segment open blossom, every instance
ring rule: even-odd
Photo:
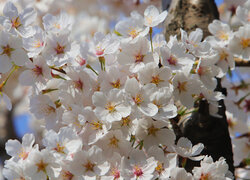
[[[168,46],[164,46],[160,48],[161,58],[161,64],[165,66],[167,66],[171,68],[173,72],[180,71],[184,69],[185,68],[190,67],[190,70],[194,62],[194,56],[191,55],[186,53],[186,49],[176,42],[173,42],[173,43],[170,49]]]
[[[23,66],[25,63],[25,62],[29,61],[27,54],[25,52],[22,47],[22,42],[20,38],[12,35],[7,32],[3,31],[1,31],[0,38],[0,73],[4,73],[8,72],[11,68],[12,67],[12,63],[14,63],[19,66]]]
[[[138,77],[141,83],[144,84],[152,83],[156,85],[156,86],[160,88],[161,87],[169,87],[170,85],[169,81],[172,75],[171,69],[167,67],[163,67],[159,68],[157,64],[152,62],[153,63],[150,63],[146,64],[144,68],[139,71],[139,75]]]
[[[101,149],[100,148],[96,146],[93,146],[87,150],[77,151],[79,152],[75,153],[73,159],[70,163],[70,171],[76,175],[80,179],[96,179],[96,176],[100,176],[104,175],[109,171],[110,167],[109,163],[106,161],[105,160],[103,155],[101,154],[103,153]]]
[[[125,91],[129,94],[128,99],[129,102],[133,109],[134,107],[137,114],[138,113],[142,112],[141,113],[147,116],[155,116],[158,111],[158,107],[154,104],[152,103],[150,98],[155,90],[155,85],[153,84],[148,84],[144,86],[141,86],[138,81],[135,78],[127,79],[127,80],[125,84]]]
[[[23,38],[23,45],[24,49],[28,51],[27,55],[31,58],[35,57],[41,53],[44,48],[46,43],[45,40],[45,33],[40,27],[36,26],[34,27],[35,33],[33,36],[27,38]]]
[[[250,25],[248,24],[245,25],[240,27],[238,31],[235,32],[234,36],[229,43],[229,50],[236,56],[240,58],[242,58],[249,61],[250,59]]]
[[[43,25],[46,32],[51,33],[59,33],[63,31],[70,31],[72,27],[73,20],[72,19],[66,12],[63,11],[62,10],[58,16],[54,16],[50,14],[46,14],[43,18]]]
[[[166,10],[161,13],[159,13],[159,11],[155,6],[151,5],[152,6],[148,6],[144,12],[144,25],[149,27],[153,27],[156,26],[164,21],[167,15],[168,14]]]
[[[171,130],[166,128],[167,124],[168,125],[166,122],[160,121],[155,121],[151,118],[143,118],[139,120],[138,125],[135,136],[138,137],[139,140],[143,140],[143,147],[144,145],[145,149],[149,149],[152,145],[158,145],[160,144],[168,146],[174,145],[175,137],[176,139],[174,132]]]
[[[207,88],[212,89],[212,90],[216,88],[217,82],[216,78],[214,77],[217,76],[219,73],[219,69],[215,66],[213,61],[208,57],[204,57],[200,59],[198,66],[196,70],[198,76],[202,82]],[[212,57],[214,57],[213,55]]]
[[[240,21],[244,24],[247,23],[245,24],[249,24],[250,22],[250,2],[249,0],[245,2],[242,6],[238,6],[236,10],[236,14]]]
[[[222,156],[218,161],[214,162],[211,156],[207,156],[200,162],[201,166],[199,167],[194,167],[194,169],[192,171],[194,175],[194,179],[196,180],[203,179],[216,179],[220,180],[221,179],[230,180],[231,178],[230,174],[231,174],[228,170],[228,166],[224,158]]]
[[[158,107],[158,112],[153,118],[157,120],[161,120],[166,121],[167,119],[175,117],[177,114],[177,107],[174,105],[172,97],[173,90],[169,88],[160,88],[159,90],[155,92],[152,96],[153,103]]]
[[[47,44],[43,52],[43,55],[46,59],[48,64],[52,66],[54,65],[56,66],[60,66],[66,64],[66,63],[71,61],[74,60],[79,53],[80,48],[76,42],[72,42],[70,38],[69,37],[69,33],[65,32],[58,34],[49,34],[47,38]]]
[[[119,64],[124,65],[128,65],[131,72],[134,73],[138,72],[138,71],[146,66],[144,65],[150,62],[154,62],[154,58],[152,53],[150,51],[149,41],[144,37],[139,37],[136,42],[130,43],[122,44],[122,50],[119,54],[118,56],[118,60]]]
[[[100,32],[96,32],[93,39],[93,44],[91,44],[91,49],[90,49],[93,54],[97,57],[104,57],[105,55],[109,55],[114,53],[118,50],[120,43],[119,41],[109,34],[108,35],[104,35],[104,34]]]
[[[198,94],[200,93],[200,89],[199,87],[201,86],[199,81],[195,79],[190,78],[190,77],[185,75],[183,72],[180,72],[176,74],[173,80],[174,90],[174,94],[175,98],[180,100],[183,105],[189,108],[193,107],[194,100],[192,96],[194,94]]]
[[[45,133],[45,136],[43,140],[43,143],[46,148],[54,152],[57,157],[70,155],[81,149],[82,145],[82,143],[79,137],[77,136],[76,131],[69,127],[64,127],[60,129],[58,133],[54,132],[56,131],[51,130]]]
[[[125,117],[129,115],[131,111],[131,107],[126,103],[124,101],[124,96],[122,92],[116,89],[112,89],[106,95],[102,92],[95,92],[93,96],[92,97],[93,103],[96,107],[94,111],[98,118],[99,118],[105,121],[111,122],[115,121],[119,121],[123,118],[121,117]]]
[[[8,142],[6,144],[6,151],[9,155],[18,159],[26,160],[28,157],[31,151],[36,150],[38,150],[38,145],[33,146],[35,141],[35,138],[33,134],[25,134],[22,139],[22,145],[19,141],[15,140],[8,140]]]
[[[208,41],[213,40],[219,41],[224,43],[228,43],[229,41],[233,36],[233,34],[231,30],[229,25],[218,20],[214,20],[213,22],[208,25],[208,28],[209,32],[214,36],[209,36],[209,39],[207,38]]]
[[[137,150],[133,150],[130,155],[130,158],[128,159],[125,157],[123,157],[121,165],[122,169],[122,173],[121,171],[122,176],[126,179],[137,180],[149,180],[153,178],[153,173],[157,165],[157,161],[152,157],[147,158],[143,151]]]
[[[136,38],[141,36],[145,36],[148,34],[149,30],[149,28],[145,28],[143,22],[143,18],[138,12],[134,11],[131,13],[131,17],[127,19],[119,21],[116,25],[115,27],[116,31],[120,33],[124,38],[129,38],[127,39],[132,40]]]
[[[22,37],[28,37],[33,35],[34,33],[33,27],[31,26],[30,26],[36,19],[36,15],[37,15],[34,9],[32,8],[28,8],[24,9],[21,13],[18,13],[16,6],[10,1],[5,4],[3,11],[4,16],[0,16],[0,24],[4,26],[5,30],[15,35],[17,34],[21,36]]]
[[[33,58],[33,62],[29,61],[27,61],[25,66],[29,69],[27,70],[23,71],[19,77],[19,81],[22,85],[26,85],[30,86],[34,85],[38,85],[39,83],[44,84],[51,78],[50,69],[46,63],[46,62],[42,56],[38,56],[37,58]]]
[[[208,42],[202,42],[203,35],[203,31],[199,28],[198,28],[194,31],[190,32],[189,36],[188,37],[187,32],[181,29],[181,37],[182,41],[185,45],[188,50],[193,53],[197,56],[201,56],[204,55],[209,52],[210,46]]]
[[[154,156],[157,161],[157,165],[154,172],[154,178],[158,178],[161,180],[163,180],[170,177],[171,176],[173,176],[169,174],[175,169],[178,167],[178,159],[177,154],[173,153],[171,153],[165,154],[163,149],[158,147],[159,146],[151,146],[148,150],[147,152],[149,156]]]
[[[201,153],[204,148],[204,145],[201,143],[198,144],[194,146],[193,147],[191,141],[186,138],[182,137],[178,140],[178,141],[176,146],[174,148],[175,152],[179,155],[185,158],[188,158],[195,161],[198,161],[204,158],[204,156],[196,156],[199,155]]]
[[[37,178],[42,180],[46,180],[47,178],[48,177],[52,179],[53,178],[57,178],[61,169],[59,164],[57,163],[55,158],[51,152],[47,149],[44,149],[40,151],[36,150],[31,152],[28,159],[27,158],[27,163],[25,164],[24,169],[25,174],[32,178],[30,179],[35,179]]]
[[[109,157],[111,158],[114,153],[115,152],[119,153],[122,156],[127,156],[128,154],[131,150],[131,143],[125,139],[125,138],[123,135],[121,130],[113,130],[115,131],[110,131],[108,132],[95,143],[99,146],[99,147],[103,149],[103,155],[108,158]]]

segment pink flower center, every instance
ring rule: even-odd
[[[104,50],[96,50],[96,55],[98,56],[102,56],[104,54]]]
[[[80,79],[76,81],[74,81],[75,88],[79,89],[80,90],[84,89],[83,88],[83,83]]]
[[[176,65],[177,63],[177,59],[173,56],[171,55],[167,60],[170,65]]]
[[[80,64],[78,65],[82,66],[86,64],[86,60],[83,58],[79,56],[76,58],[76,61]]]
[[[65,46],[61,46],[58,42],[57,44],[57,47],[55,49],[56,53],[59,54],[63,54],[64,52]]]
[[[35,65],[35,69],[34,67],[32,70],[36,76],[38,76],[43,75],[43,71],[42,67],[38,66],[39,65]]]
[[[134,175],[137,177],[139,177],[143,175],[143,172],[141,168],[137,166],[135,166],[134,169]]]
[[[120,171],[118,169],[114,168],[113,167],[111,174],[112,172],[112,174],[115,180],[116,179],[120,178]]]

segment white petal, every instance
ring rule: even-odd
[[[12,65],[9,59],[6,55],[0,55],[0,73],[5,73],[9,71],[11,69]]]
[[[19,66],[23,66],[28,60],[29,62],[29,59],[27,55],[24,50],[20,49],[16,49],[15,52],[14,50],[11,56],[12,61],[13,60],[15,64]]]

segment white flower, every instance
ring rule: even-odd
[[[243,6],[238,6],[236,10],[236,15],[243,24],[248,23],[249,25],[250,21],[250,2],[249,0],[245,2]]]
[[[164,153],[163,149],[162,149],[157,146],[151,146],[147,152],[147,153],[149,157],[151,156],[156,157],[154,158],[158,161],[157,163],[157,167],[155,168],[154,177],[154,178],[158,178],[161,180],[163,180],[170,177],[170,175],[171,171],[178,167],[178,158],[177,154],[173,153],[164,154]]]
[[[226,74],[228,71],[228,69],[233,70],[235,67],[235,61],[233,55],[233,54],[229,49],[219,45],[214,45],[213,48],[216,52],[216,54],[211,56],[210,61],[217,60],[216,64],[219,69],[219,75],[218,73],[217,77],[221,78],[226,75]]]
[[[148,84],[144,86],[141,86],[138,81],[134,78],[128,79],[130,78],[128,78],[125,84],[125,91],[129,94],[128,96],[128,100],[132,108],[137,108],[133,110],[135,110],[138,114],[138,110],[142,113],[147,116],[155,116],[158,111],[158,107],[154,104],[152,103],[150,98],[155,90],[155,85],[153,84]]]
[[[36,145],[33,147],[35,140],[35,138],[33,134],[25,134],[22,139],[22,145],[19,141],[15,140],[8,140],[5,146],[7,154],[8,154],[13,157],[20,159],[25,160],[27,159],[29,155],[32,150],[38,150],[38,145]]]
[[[77,176],[85,179],[96,179],[96,176],[101,176],[105,174],[109,171],[110,167],[109,163],[108,162],[104,160],[104,156],[102,155],[102,151],[99,147],[95,146],[92,146],[91,148],[86,151],[80,151],[74,154],[73,160],[70,163],[70,171]]]
[[[99,78],[98,80],[100,83],[100,89],[105,92],[110,90],[114,88],[118,89],[122,89],[124,86],[125,82],[127,78],[126,73],[125,74],[124,69],[122,69],[116,66],[112,66],[106,71],[101,71],[98,77]]]
[[[191,96],[194,94],[199,94],[200,92],[200,86],[201,86],[199,81],[195,79],[193,79],[188,76],[187,76],[182,72],[178,72],[175,76],[173,80],[174,90],[173,95],[174,93],[175,98],[180,100],[183,105],[189,108],[193,107],[194,101],[193,97]]]
[[[145,149],[149,149],[151,146],[160,144],[169,146],[174,145],[175,137],[176,139],[174,132],[171,130],[166,128],[168,124],[168,123],[161,121],[155,121],[151,118],[143,118],[138,121],[138,127],[137,127],[135,136],[140,140],[143,140],[143,147],[145,147]]]
[[[153,177],[153,173],[157,165],[157,162],[153,157],[147,158],[143,152],[144,151],[137,150],[133,150],[130,155],[128,160],[125,156],[124,158],[123,156],[121,164],[122,173],[121,171],[122,176],[126,179],[137,180],[151,180]]]
[[[156,63],[147,63],[144,68],[139,71],[139,75],[138,77],[141,83],[144,84],[152,83],[156,85],[158,88],[163,87],[169,87],[170,85],[169,81],[172,75],[172,73],[171,69],[167,67],[161,67],[160,69]]]
[[[92,98],[93,103],[96,107],[94,111],[98,118],[99,118],[105,121],[111,122],[115,121],[119,121],[123,118],[121,117],[125,117],[129,115],[131,111],[131,107],[125,103],[122,91],[115,89],[111,89],[106,95],[102,92],[95,92]]]
[[[135,11],[134,11],[132,12],[131,13],[131,17],[124,20],[118,22],[115,27],[115,30],[121,34],[123,36],[121,37],[127,38],[130,40],[134,39],[141,36],[145,36],[148,34],[149,30],[149,28],[145,28],[143,22],[143,18],[140,14]]]
[[[0,73],[5,73],[9,71],[10,70],[12,66],[12,62],[19,66],[22,66],[26,63],[25,62],[29,61],[27,54],[25,52],[22,47],[22,43],[21,39],[10,34],[6,32],[2,31],[0,35]]]
[[[34,27],[35,33],[33,36],[27,38],[23,38],[23,45],[24,49],[28,51],[28,56],[32,58],[40,54],[44,48],[46,43],[45,42],[45,32],[38,26],[36,26]]]
[[[85,122],[86,120],[86,125],[84,128],[83,135],[82,133],[83,141],[90,145],[94,143],[100,139],[103,135],[107,133],[107,132],[111,127],[111,123],[106,121],[103,121],[97,118],[91,107],[85,107],[83,111],[84,117]]]
[[[154,117],[153,115],[153,119],[160,120],[167,120],[168,118],[172,118],[176,116],[177,114],[177,107],[173,104],[173,100],[171,99],[173,95],[173,90],[169,88],[160,88],[159,90],[155,92],[152,96],[153,103],[158,107],[158,112]]]
[[[200,59],[198,66],[196,70],[196,72],[198,76],[203,83],[206,87],[213,90],[215,89],[217,84],[217,79],[216,81],[215,76],[217,76],[219,72],[218,68],[215,66],[213,61],[209,57],[205,57]]]
[[[32,153],[30,153],[28,160],[24,167],[24,171],[27,176],[31,177],[31,179],[37,179],[46,180],[48,176],[50,179],[57,178],[61,169],[59,164],[57,163],[55,158],[52,153],[49,150],[45,149],[44,149],[40,151],[32,151]]]
[[[222,156],[218,161],[214,162],[213,161],[212,157],[208,156],[207,156],[200,162],[201,167],[194,167],[193,171],[192,169],[193,175],[195,180],[203,179],[207,179],[223,180],[227,180],[232,179],[225,176],[228,172],[228,166],[224,158]]]
[[[152,53],[151,53],[149,48],[150,48],[148,40],[144,37],[139,37],[136,42],[130,43],[126,43],[122,45],[122,50],[119,54],[118,57],[117,61],[118,59],[119,64],[124,65],[128,65],[130,66],[129,70],[133,73],[139,72],[138,71],[146,66],[144,65],[150,62],[154,62],[154,58]]]
[[[167,15],[168,14],[166,10],[164,11],[160,14],[159,15],[159,11],[155,6],[151,5],[149,6],[148,6],[144,12],[144,25],[149,27],[153,27],[156,26],[164,21]]]
[[[191,141],[186,138],[182,137],[178,140],[178,141],[176,146],[174,148],[175,152],[179,155],[185,158],[188,158],[195,161],[198,161],[204,158],[204,156],[198,156],[204,148],[204,145],[201,143],[196,144],[198,145],[192,146],[192,145]]]
[[[121,131],[122,130],[113,130],[115,131],[110,131],[107,133],[96,142],[96,146],[97,144],[103,151],[103,155],[107,158],[111,158],[114,153],[116,152],[120,154],[122,156],[127,156],[131,149],[131,144],[130,142],[126,140]]]
[[[41,119],[45,119],[47,122],[46,126],[47,124],[48,126],[50,125],[54,126],[56,122],[57,118],[56,106],[54,102],[48,97],[50,96],[44,95],[37,95],[32,97],[31,96],[30,103],[30,111],[34,114],[36,118]]]
[[[70,155],[80,150],[82,146],[82,142],[80,138],[77,136],[76,131],[75,131],[70,127],[62,127],[64,128],[60,128],[59,132],[57,133],[53,130],[47,131],[43,139],[43,144],[45,147],[53,152],[55,152],[56,157],[60,156],[69,155]]]
[[[102,180],[108,180],[112,179],[117,180],[123,180],[123,177],[121,175],[121,155],[118,153],[114,152],[112,157],[108,160],[110,164],[110,169],[108,173],[107,172],[106,176],[102,176],[101,179]]]
[[[24,166],[23,162],[18,161],[16,162],[15,162],[12,157],[11,159],[5,161],[5,163],[4,167],[2,171],[3,176],[7,179],[25,179],[27,177],[24,172]]]
[[[43,52],[43,54],[46,59],[48,64],[52,66],[54,65],[56,66],[60,66],[75,59],[76,57],[79,53],[80,48],[79,45],[74,42],[71,41],[69,37],[69,33],[65,32],[64,33],[56,34],[49,34],[47,40],[47,44]]]
[[[236,56],[240,58],[242,58],[249,61],[250,59],[250,25],[248,24],[245,25],[240,27],[238,31],[235,32],[234,36],[229,43],[229,50]]]
[[[186,53],[186,49],[181,46],[175,42],[173,42],[173,44],[171,47],[171,49],[166,46],[164,46],[160,48],[161,58],[161,64],[165,66],[167,66],[171,68],[173,72],[179,71],[184,69],[185,68],[189,67],[191,71],[191,69],[194,62],[194,56],[191,55]]]
[[[92,87],[90,86],[92,85],[91,83],[92,79],[90,75],[85,71],[84,70],[71,67],[67,67],[65,70],[67,74],[67,75],[70,79],[61,86],[66,89],[70,89],[73,92],[77,92],[85,94],[89,94],[89,91],[90,93]]]
[[[224,43],[228,43],[231,38],[232,38],[233,34],[228,24],[222,22],[218,20],[213,20],[213,22],[208,25],[208,28],[209,32],[214,36],[209,36],[209,40],[208,38],[205,39],[209,41],[211,40],[215,40],[220,41]]]
[[[118,50],[120,42],[112,36],[109,34],[105,36],[104,34],[100,32],[96,32],[94,36],[93,43],[91,47],[91,52],[97,56],[95,57],[104,57],[106,55],[112,54],[116,52]]]
[[[70,31],[72,27],[73,21],[73,19],[65,12],[63,11],[62,10],[58,16],[54,16],[50,14],[45,14],[47,15],[43,16],[43,24],[45,31],[47,31],[49,33],[59,33],[63,31]]]
[[[208,42],[201,42],[203,37],[203,31],[199,28],[198,28],[194,31],[190,32],[189,36],[188,37],[187,32],[181,29],[181,37],[182,41],[185,45],[188,50],[197,56],[201,56],[207,54],[209,52],[210,48],[210,46]]]
[[[27,61],[26,66],[29,69],[22,72],[19,77],[19,82],[23,85],[29,86],[33,86],[40,83],[42,84],[46,84],[47,81],[51,78],[50,69],[46,63],[46,62],[42,56],[38,56],[37,58],[33,58],[33,62],[29,61]]]
[[[13,3],[9,1],[5,5],[3,11],[4,16],[0,16],[0,25],[1,23],[4,27],[6,31],[8,31],[13,34],[16,35],[16,33],[22,37],[28,37],[33,35],[34,33],[34,31],[31,25],[36,19],[37,14],[33,8],[27,8],[25,9],[19,14],[17,9]]]

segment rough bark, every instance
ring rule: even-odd
[[[204,144],[205,147],[202,153],[203,154],[211,155],[214,160],[218,160],[221,156],[225,158],[229,166],[229,170],[234,173],[233,158],[232,147],[231,140],[229,135],[228,126],[225,113],[225,106],[223,100],[218,103],[220,104],[219,113],[221,116],[220,118],[214,117],[209,115],[209,106],[207,101],[201,101],[197,106],[199,107],[199,111],[192,114],[190,119],[185,122],[181,122],[179,125],[181,130],[182,135],[190,139],[194,145],[200,142]],[[167,41],[171,35],[176,35],[177,33],[177,38],[180,38],[180,27],[189,33],[199,27],[203,30],[204,38],[210,34],[207,28],[209,23],[211,23],[214,19],[218,19],[219,16],[216,5],[213,0],[172,0],[169,10],[168,16],[165,22],[165,36]],[[199,166],[199,162],[188,161],[185,167],[188,171],[192,170],[194,166]],[[218,84],[216,90],[226,94],[225,89],[221,87],[220,81],[218,78]]]

